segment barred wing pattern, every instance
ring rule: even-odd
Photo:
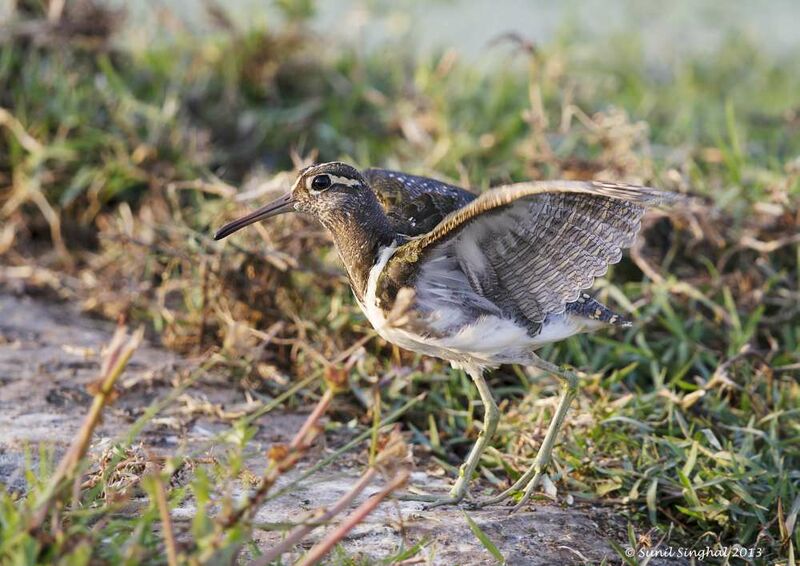
[[[516,316],[535,325],[541,323],[549,315],[563,312],[566,304],[578,299],[582,290],[591,286],[595,278],[604,275],[609,265],[621,260],[622,249],[633,245],[646,207],[674,200],[677,195],[645,187],[609,183],[560,181],[556,182],[522,183],[490,190],[467,205],[444,218],[433,230],[400,246],[386,265],[384,280],[378,283],[384,294],[393,295],[400,287],[413,286],[415,275],[425,270],[425,260],[445,256],[455,259],[475,291]]]
[[[456,186],[432,179],[384,169],[367,169],[362,174],[382,206],[395,232],[408,236],[419,236],[430,231],[450,213],[464,206],[475,199],[477,195]]]

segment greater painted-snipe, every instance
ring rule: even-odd
[[[542,345],[606,326],[627,326],[629,322],[583,292],[614,263],[620,261],[623,249],[633,245],[646,207],[675,200],[676,195],[646,187],[591,181],[556,181],[521,183],[491,189],[479,195],[432,179],[379,169],[360,171],[344,163],[332,162],[303,168],[289,193],[224,227],[214,237],[219,240],[252,223],[287,212],[301,212],[315,216],[329,230],[347,272],[356,300],[377,332],[388,341],[406,349],[446,360],[471,375],[484,406],[483,427],[448,497],[416,497],[436,505],[461,502],[481,456],[496,429],[499,419],[498,409],[484,377],[484,371],[505,364],[532,365],[561,379],[564,387],[555,413],[532,466],[507,491],[475,505],[494,504],[523,489],[517,509],[530,498],[549,462],[555,440],[578,387],[577,376],[540,358],[534,352]]]

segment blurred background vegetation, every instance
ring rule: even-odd
[[[223,364],[233,384],[266,400],[279,396],[297,377],[316,373],[372,331],[356,306],[322,228],[303,217],[283,218],[221,244],[210,240],[214,227],[290,186],[294,168],[313,161],[339,160],[433,176],[479,190],[514,180],[588,177],[643,183],[696,196],[689,205],[650,216],[640,245],[597,286],[597,295],[639,321],[626,332],[577,337],[543,350],[544,357],[582,370],[583,387],[556,454],[553,477],[561,495],[618,506],[638,532],[691,544],[737,544],[765,549],[764,562],[790,561],[800,543],[796,528],[800,499],[800,40],[791,23],[800,20],[797,3],[778,1],[758,8],[711,1],[644,6],[626,1],[571,3],[556,9],[539,2],[495,6],[488,2],[317,2],[147,3],[18,0],[0,7],[0,261],[7,269],[3,286],[80,302],[86,311],[147,323],[148,337],[182,353]],[[378,382],[387,413],[425,390],[429,394],[403,417],[406,431],[450,472],[474,439],[480,409],[468,379],[438,362],[399,351],[377,338],[365,342],[367,354],[349,368],[350,394],[337,405],[339,420],[372,421],[370,389]],[[556,383],[505,367],[492,380],[505,409],[498,440],[482,462],[484,483],[498,487],[527,468],[552,407]],[[311,385],[286,400],[298,407],[317,398],[319,385]]]

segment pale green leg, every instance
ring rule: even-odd
[[[495,432],[499,421],[499,411],[481,369],[475,368],[466,370],[477,387],[484,409],[483,427],[476,442],[470,451],[464,464],[460,467],[458,477],[448,496],[444,497],[415,495],[403,495],[400,499],[426,501],[431,503],[428,508],[461,502],[466,496],[469,483],[478,465],[480,458]]]
[[[550,462],[552,450],[559,432],[562,426],[571,404],[577,395],[578,381],[577,376],[550,363],[537,358],[532,365],[559,377],[563,380],[561,396],[554,415],[533,464],[513,485],[498,495],[475,503],[475,507],[483,507],[501,502],[524,487],[523,496],[515,506],[512,512],[516,512],[529,500]]]

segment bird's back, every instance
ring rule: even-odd
[[[381,169],[367,169],[362,174],[379,201],[395,231],[406,236],[419,236],[430,231],[449,214],[473,201],[478,196],[460,187],[429,178],[411,175],[396,171]]]

